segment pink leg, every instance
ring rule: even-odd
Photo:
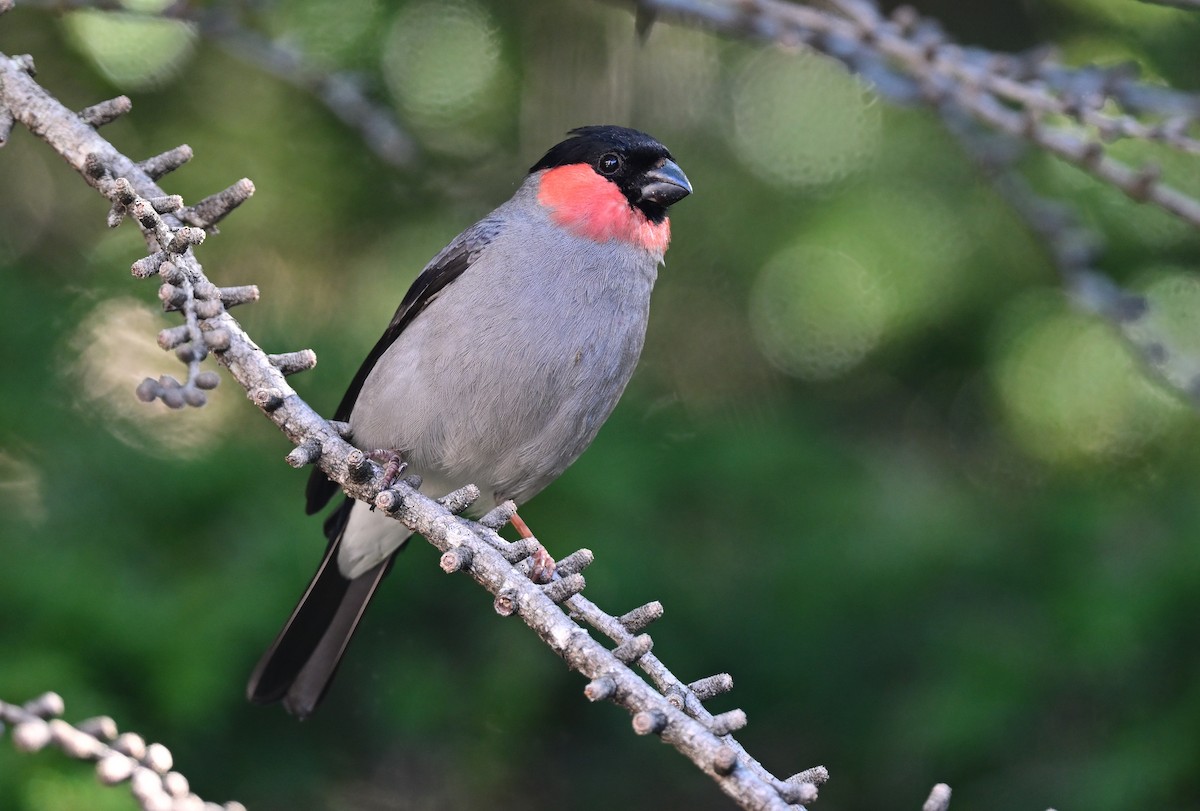
[[[555,573],[556,563],[545,548],[539,543],[538,548],[531,557],[533,565],[529,576],[533,582],[541,584],[549,583]],[[515,512],[509,521],[524,540],[535,537],[528,526]]]

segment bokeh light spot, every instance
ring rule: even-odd
[[[810,52],[790,53],[772,49],[748,58],[735,80],[733,104],[733,130],[736,153],[751,171],[767,182],[782,187],[820,187],[840,181],[870,162],[879,147],[881,124],[879,108],[874,95],[835,62]]]
[[[849,252],[868,267],[876,268],[890,293],[889,329],[902,333],[939,320],[955,308],[972,288],[971,266],[968,261],[971,245],[963,221],[950,206],[927,189],[914,185],[908,188],[873,191],[844,210],[845,228],[842,238]]]
[[[77,393],[77,405],[121,440],[134,447],[172,458],[184,458],[198,455],[205,447],[215,445],[228,427],[230,405],[241,398],[212,396],[204,407],[170,410],[158,402],[147,404],[135,398],[134,389],[146,377],[157,377],[164,371],[182,379],[186,369],[157,346],[156,335],[164,327],[163,316],[135,298],[117,298],[101,302],[81,321],[70,342],[69,359],[64,365]]]
[[[331,5],[325,0],[292,0],[281,5],[279,10],[282,23],[277,29],[282,38],[298,40],[306,56],[336,64],[340,61],[353,63],[374,58],[375,50],[371,43],[372,35],[378,28],[381,11],[379,0],[358,0],[354,2],[337,4],[336,13],[331,13]]]
[[[1181,403],[1147,378],[1145,371],[1133,358],[1125,344],[1106,323],[1043,300],[1022,300],[1007,317],[1006,340],[1002,341],[994,373],[1001,400],[1016,438],[1029,453],[1052,462],[1081,463],[1099,459],[1132,456],[1166,432],[1185,410]]]
[[[1153,279],[1144,285],[1145,312],[1140,318],[1123,325],[1126,334],[1154,360],[1156,367],[1172,385],[1184,391],[1200,393],[1200,321],[1195,314],[1200,313],[1200,277],[1181,268],[1164,268],[1152,273]]]
[[[159,86],[172,77],[191,53],[196,36],[194,25],[185,21],[151,17],[140,14],[83,9],[69,14],[63,20],[70,39],[79,50],[92,60],[105,77],[120,87],[138,89]]]
[[[763,353],[773,365],[790,375],[808,380],[830,379],[844,373],[858,364],[878,342],[886,321],[887,309],[878,280],[864,267],[845,254],[829,250],[801,246],[785,250],[770,260],[757,279],[750,299],[750,320],[755,337]]]
[[[383,49],[383,71],[390,90],[412,124],[423,129],[448,129],[464,120],[474,120],[494,107],[496,89],[501,79],[501,52],[498,31],[487,11],[476,3],[457,0],[453,2],[418,2],[407,7],[397,15]]]
[[[648,48],[631,44],[631,55],[637,75],[654,77],[654,81],[642,82],[637,85],[639,121],[650,132],[657,133],[661,130],[678,130],[683,123],[710,125],[721,71],[717,41],[706,32],[670,26],[654,26]]]

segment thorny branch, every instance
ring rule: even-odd
[[[687,685],[649,653],[652,643],[642,628],[662,613],[656,602],[618,618],[607,614],[578,594],[586,584],[580,572],[593,558],[585,549],[561,561],[559,578],[543,587],[528,579],[528,559],[537,542],[506,542],[495,531],[512,517],[512,504],[503,505],[477,523],[456,516],[479,496],[473,485],[436,501],[419,494],[416,481],[401,482],[381,492],[382,469],[341,437],[338,428],[314,412],[287,383],[285,375],[313,366],[316,357],[309,351],[270,356],[263,352],[229,314],[226,307],[258,297],[255,289],[215,287],[207,278],[193,251],[213,222],[247,197],[252,187],[245,180],[210,201],[185,209],[157,185],[156,178],[192,157],[186,146],[138,163],[126,157],[97,133],[94,124],[129,106],[120,100],[87,109],[84,117],[65,108],[34,81],[32,59],[0,55],[0,106],[57,152],[112,203],[111,224],[130,216],[142,229],[150,254],[130,268],[136,278],[161,277],[160,297],[166,309],[184,313],[185,323],[160,334],[161,345],[174,348],[191,369],[210,351],[295,446],[286,459],[293,467],[316,464],[354,496],[397,518],[443,552],[441,566],[447,572],[464,571],[494,595],[497,613],[518,616],[575,670],[590,679],[584,693],[591,701],[608,700],[629,710],[636,733],[657,735],[689,758],[744,809],[783,809],[816,800],[817,784],[828,777],[823,768],[810,769],[785,780],[777,779],[744,751],[731,734],[745,724],[745,715],[738,709],[715,716],[703,709],[702,701],[731,688],[732,680],[724,674]],[[195,404],[213,380],[190,370],[187,384],[149,380],[138,389],[144,399],[162,398],[168,405]],[[565,603],[572,614],[619,643],[611,650],[598,642],[558,604]],[[637,663],[651,676],[658,690],[630,669]]]

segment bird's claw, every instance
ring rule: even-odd
[[[548,584],[552,579],[556,570],[556,563],[544,546],[537,542],[532,532],[527,525],[515,511],[509,520],[523,540],[533,540],[537,545],[536,549],[529,558],[530,564],[529,577],[535,584]]]
[[[368,454],[372,460],[384,465],[383,477],[380,490],[385,490],[390,488],[408,465],[402,459],[399,451],[390,449],[375,449]]]
[[[542,544],[538,544],[537,548],[530,558],[532,564],[529,576],[534,583],[545,585],[551,581],[556,571],[556,562]]]

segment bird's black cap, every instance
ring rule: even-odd
[[[530,169],[530,173],[562,166],[588,164],[599,174],[614,182],[633,206],[639,209],[653,222],[660,222],[665,218],[667,207],[691,192],[690,184],[666,147],[652,136],[634,129],[613,125],[596,125],[576,128],[569,132],[571,137],[554,146]],[[655,193],[646,194],[652,185]]]

